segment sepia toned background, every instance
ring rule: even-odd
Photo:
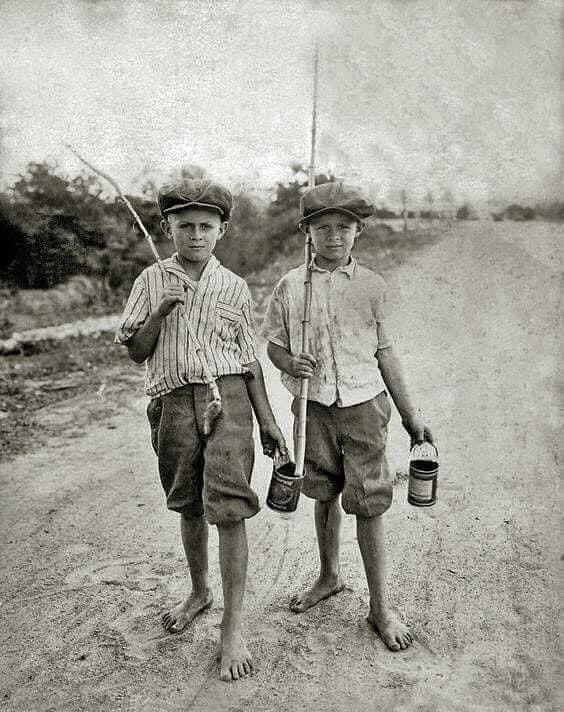
[[[1,439],[0,706],[8,710],[285,710],[556,711],[558,526],[559,352],[564,204],[562,189],[562,8],[556,0],[327,2],[79,1],[3,0],[0,72],[0,433]],[[84,167],[65,144],[118,181],[150,229],[163,256],[173,249],[160,230],[155,198],[158,185],[185,176],[211,176],[229,185],[237,207],[217,254],[223,263],[248,279],[259,325],[272,287],[286,270],[302,262],[302,236],[296,227],[299,197],[306,184],[310,150],[314,46],[320,50],[316,181],[344,179],[362,185],[375,201],[377,211],[354,250],[359,260],[384,276],[389,286],[390,326],[414,399],[435,433],[440,453],[439,502],[425,511],[406,504],[407,442],[396,414],[391,421],[388,453],[396,483],[394,507],[386,517],[391,601],[414,631],[415,645],[403,655],[391,655],[365,624],[367,590],[350,517],[344,521],[341,564],[349,590],[298,617],[288,611],[287,599],[314,576],[317,566],[311,502],[303,497],[295,517],[286,520],[266,508],[249,523],[250,559],[246,611],[248,642],[258,667],[251,678],[231,687],[218,681],[215,654],[222,602],[217,565],[217,542],[212,535],[210,560],[217,604],[180,637],[164,634],[158,613],[184,592],[187,578],[175,518],[164,508],[144,415],[143,374],[112,341],[116,320],[134,278],[153,258],[109,184]],[[285,435],[291,436],[289,401],[260,344],[269,393]],[[253,482],[263,504],[272,463],[258,455]]]

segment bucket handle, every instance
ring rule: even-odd
[[[289,454],[285,456],[282,455],[278,447],[276,447],[274,454],[273,460],[274,468],[278,469],[284,465],[288,464],[291,460]]]
[[[425,446],[429,446],[433,448],[434,449],[437,460],[437,462],[439,458],[439,454],[437,446],[433,443],[428,440],[424,440],[423,443],[416,444],[411,447],[410,452],[410,456],[416,449],[417,448],[421,448]]]

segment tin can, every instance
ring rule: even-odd
[[[296,476],[296,465],[290,459],[282,460],[276,454],[274,460],[272,475],[266,501],[268,507],[275,511],[286,513],[291,513],[296,510],[301,490],[303,480],[303,476]]]
[[[426,441],[423,443],[415,446],[411,449],[409,467],[408,496],[408,503],[414,506],[424,507],[434,505],[437,500],[437,483],[439,467],[438,454],[438,449],[431,443]]]

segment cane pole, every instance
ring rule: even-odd
[[[185,322],[189,340],[193,345],[202,367],[204,380],[210,389],[211,399],[205,410],[203,431],[205,435],[209,435],[214,421],[221,411],[221,398],[218,386],[207,361],[203,349],[195,335],[187,313],[183,310],[182,315]],[[125,204],[148,243],[162,274],[164,279],[166,273],[163,264],[152,237],[145,227],[140,217],[129,200],[115,180],[85,159],[69,144],[64,144],[82,163],[95,173],[106,180],[114,189],[118,195],[120,200]]]
[[[301,378],[298,414],[298,420],[295,446],[296,476],[302,478],[304,471],[306,436],[307,402],[309,382],[307,378]],[[311,276],[312,246],[311,236],[308,230],[305,234],[305,245],[304,250],[305,264],[304,297],[302,327],[302,340],[301,349],[303,353],[309,353],[309,333],[311,306],[312,288]],[[313,99],[310,161],[308,169],[308,188],[315,188],[315,158],[317,123],[318,70],[318,49],[316,46],[314,60]]]

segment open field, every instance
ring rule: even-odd
[[[186,575],[176,516],[165,511],[145,421],[140,370],[100,341],[100,355],[84,365],[92,343],[69,345],[67,352],[36,354],[25,377],[60,380],[66,360],[68,377],[81,381],[72,398],[49,405],[49,398],[65,391],[47,391],[34,419],[44,439],[39,448],[27,439],[24,452],[0,466],[0,537],[3,542],[0,606],[0,699],[7,712],[85,711],[280,712],[321,709],[331,712],[555,712],[559,650],[557,628],[559,402],[558,398],[562,228],[554,224],[473,223],[462,225],[385,270],[393,312],[390,325],[413,392],[435,433],[441,454],[439,504],[428,510],[407,506],[405,484],[400,476],[392,509],[386,516],[392,602],[412,627],[416,643],[406,652],[392,655],[366,625],[367,593],[351,517],[344,518],[341,567],[349,589],[297,617],[286,608],[290,594],[310,581],[317,568],[311,502],[303,497],[295,516],[286,520],[266,508],[248,523],[250,561],[245,610],[247,641],[258,666],[250,678],[232,685],[219,682],[215,656],[222,605],[215,531],[210,538],[211,583],[217,602],[179,637],[164,634],[158,614],[185,591]],[[265,366],[269,390],[286,435],[290,434],[289,398],[272,367]],[[389,460],[394,471],[405,470],[408,444],[395,414],[390,425]],[[253,481],[263,503],[269,479],[270,461],[259,455]],[[10,403],[24,385],[17,375]],[[23,356],[11,362],[22,370],[28,369]]]

